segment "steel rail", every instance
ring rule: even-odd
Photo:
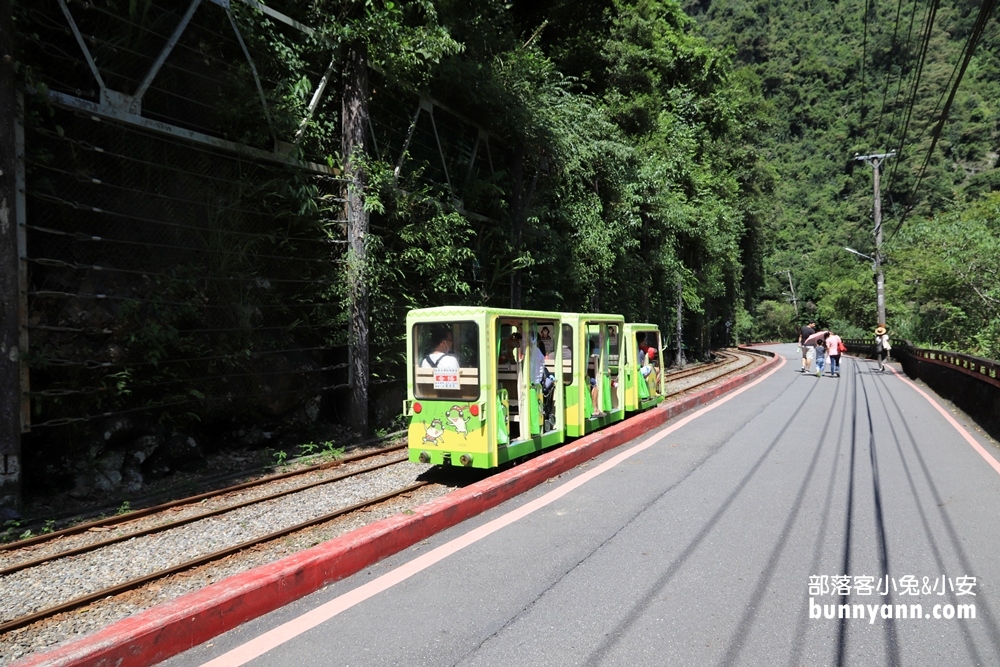
[[[429,484],[429,482],[421,481],[400,489],[310,520],[191,560],[169,568],[82,596],[61,604],[0,624],[0,634],[50,617],[108,597],[124,593],[156,580],[196,567],[203,565],[246,549],[334,519],[342,516],[408,493]]]
[[[120,535],[90,544],[30,560],[0,569],[0,577],[9,574],[55,560],[88,552],[107,546],[131,539],[165,531],[201,520],[303,491],[319,486],[335,482],[409,460],[405,455],[370,466],[274,493],[264,496],[159,525]]]
[[[706,384],[710,383],[739,371],[744,368],[757,362],[757,358],[752,355],[747,354],[745,358],[749,359],[749,363],[736,366],[731,369],[675,392],[666,394],[667,399],[689,392]],[[732,357],[732,361],[741,359],[741,353],[724,352],[719,354],[725,354]],[[692,373],[684,375],[680,378],[667,376],[665,382],[692,376],[699,373]],[[703,366],[699,370],[703,372],[710,369]]]
[[[146,584],[236,553],[240,551],[334,519],[427,486],[431,482],[421,481],[403,488],[278,531],[212,553],[148,575],[131,580],[7,622],[0,625],[0,634],[24,626],[105,598],[127,592]],[[681,394],[740,370],[748,364],[744,364],[680,391],[673,395]],[[265,479],[271,481],[345,462],[347,459]],[[684,372],[684,377],[706,371],[717,364],[691,369],[692,373]],[[249,483],[210,494],[216,495],[255,484]],[[741,353],[724,352],[719,353],[737,360],[741,357]],[[404,448],[397,446],[372,453],[368,456]],[[747,354],[751,364],[757,360],[754,356]],[[123,517],[116,517],[111,522],[121,522]],[[309,487],[295,488],[289,494]],[[58,554],[45,560],[61,557],[65,554]],[[325,480],[314,484],[327,483],[334,480]],[[182,504],[182,500],[167,505]],[[251,502],[262,502],[265,497]],[[354,458],[364,458],[366,455],[358,455]],[[205,518],[206,514],[193,519]],[[139,535],[134,532],[129,538]],[[405,460],[401,458],[397,462]]]
[[[664,381],[669,381],[699,374],[703,372],[719,365],[731,362],[739,357],[731,352],[720,351],[715,354],[722,358],[718,359],[708,364],[700,364],[688,369],[677,370],[670,372],[665,372],[664,377]]]
[[[136,519],[179,506],[196,503],[206,499],[292,477],[305,474],[309,472],[325,469],[403,449],[407,445],[393,445],[393,446],[361,453],[296,470],[269,476],[165,503],[115,516],[84,523],[34,537],[0,545],[0,552],[12,550],[43,543],[62,537],[86,532],[92,528],[125,523]]]

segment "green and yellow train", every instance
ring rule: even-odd
[[[624,419],[627,414],[651,408],[664,399],[664,379],[659,330],[655,324],[626,323],[621,315],[568,313],[474,307],[439,307],[409,311],[407,318],[408,396],[403,409],[409,420],[408,437],[409,459],[426,463],[490,469]]]

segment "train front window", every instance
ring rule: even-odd
[[[658,358],[660,353],[660,345],[659,332],[655,330],[649,331],[636,331],[637,347],[637,361],[640,366],[645,364],[649,358],[651,350],[653,359]]]
[[[420,323],[414,326],[412,336],[415,381],[414,386],[414,397],[424,399],[476,400],[479,395],[479,327],[473,322],[452,322]]]

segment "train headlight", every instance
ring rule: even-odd
[[[472,457],[467,454],[461,454],[460,461],[462,465],[467,467],[471,465],[472,461]]]
[[[419,461],[425,464],[430,463],[431,457],[427,451],[422,451],[419,455]]]
[[[472,404],[469,408],[470,414],[475,417],[480,415],[480,409],[478,404]]]
[[[413,405],[413,412],[419,414],[422,410],[422,405],[418,402],[414,402]]]

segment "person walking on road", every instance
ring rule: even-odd
[[[801,328],[798,341],[799,347],[801,354],[801,366],[800,373],[811,372],[811,364],[810,351],[815,355],[814,347],[812,343],[806,344],[808,338],[816,333],[816,322],[811,322]]]
[[[816,376],[821,377],[824,370],[827,354],[826,339],[829,335],[829,332],[825,332],[822,338],[817,341],[815,347]]]
[[[879,324],[875,330],[875,349],[878,361],[878,371],[885,371],[885,362],[891,349],[886,328],[884,324]]]
[[[830,362],[830,376],[840,378],[840,361],[842,350],[842,341],[839,335],[830,332],[826,339],[826,347]]]

